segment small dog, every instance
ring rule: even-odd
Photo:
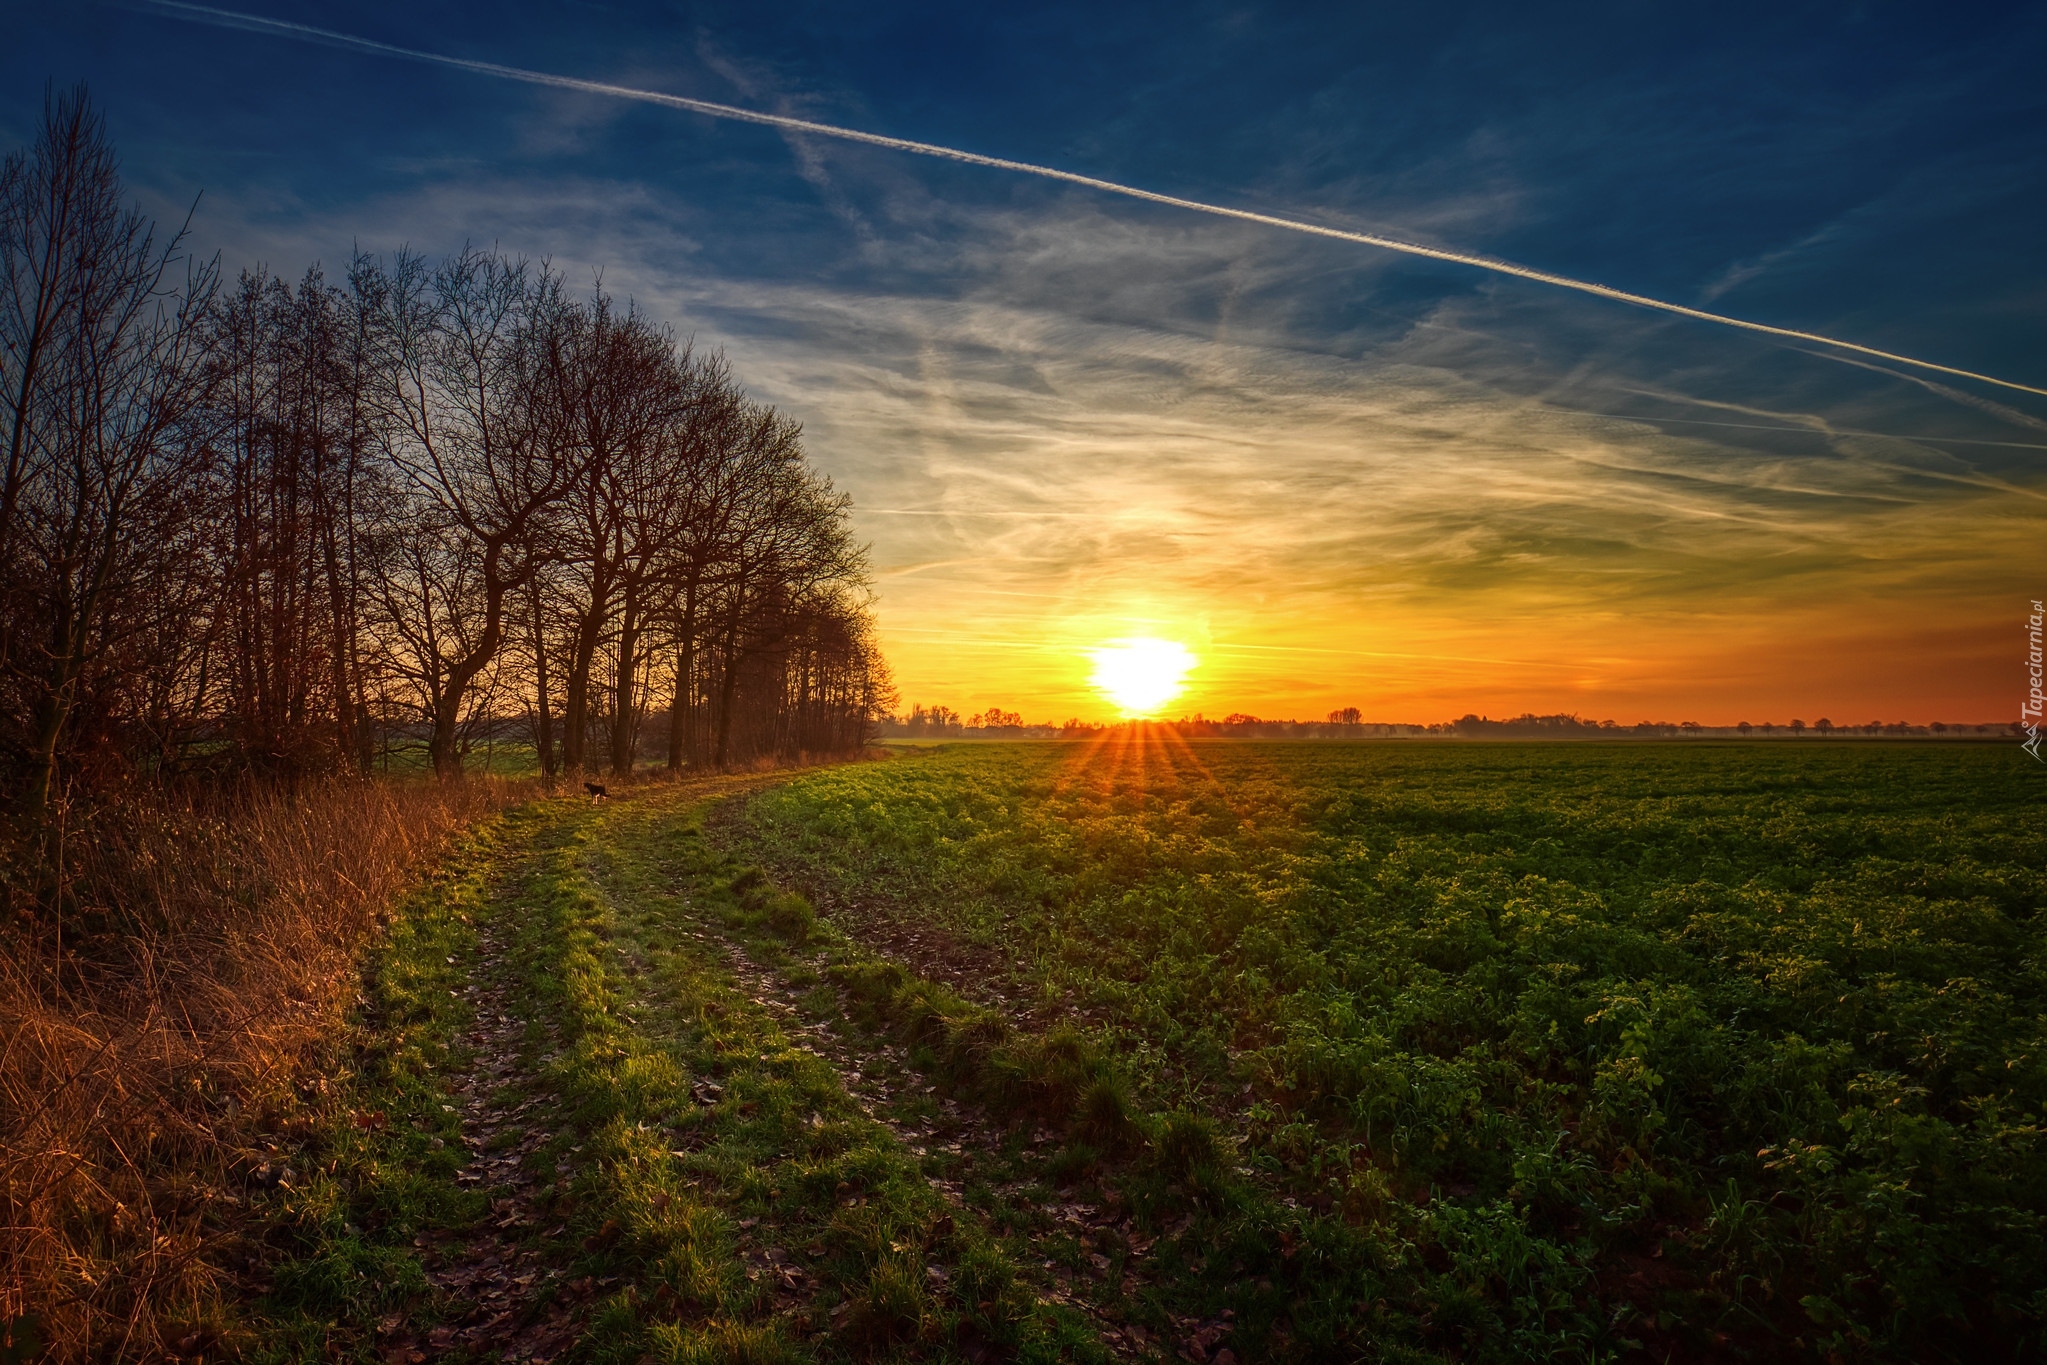
[[[584,785],[592,800],[593,804],[597,801],[608,799],[608,793],[604,784],[586,781]]]

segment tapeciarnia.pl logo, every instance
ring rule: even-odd
[[[2022,707],[2022,721],[2027,738],[2022,746],[2036,761],[2047,762],[2040,754],[2042,705],[2047,705],[2047,694],[2043,694],[2043,659],[2042,638],[2043,618],[2047,618],[2047,609],[2040,600],[2032,600],[2028,627],[2029,649],[2027,663],[2030,685],[2027,699]]]

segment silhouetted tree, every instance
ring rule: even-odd
[[[550,269],[473,247],[435,265],[416,255],[355,256],[340,288],[312,269],[295,284],[252,270],[223,296],[215,270],[126,208],[103,126],[81,91],[49,100],[38,140],[0,165],[0,741],[11,793],[33,812],[48,806],[60,780],[111,786],[142,770],[370,768],[377,748],[423,744],[438,775],[457,777],[471,748],[519,725],[531,734],[542,766],[633,768],[653,695],[667,699],[670,766],[857,747],[896,700],[873,634],[864,549],[851,538],[847,499],[806,461],[795,421],[746,397],[719,356],[704,356],[603,291],[575,299]]]
[[[0,478],[0,685],[5,685],[9,748],[25,772],[24,805],[37,814],[52,800],[67,744],[75,762],[115,751],[161,647],[185,635],[158,618],[189,603],[183,588],[196,555],[203,447],[188,424],[206,400],[205,320],[217,287],[217,268],[185,254],[183,229],[164,238],[140,211],[122,208],[122,187],[103,123],[82,89],[46,98],[44,122],[33,144],[0,165],[0,393],[6,394],[6,468]]]

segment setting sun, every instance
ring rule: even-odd
[[[1197,665],[1197,659],[1182,643],[1151,638],[1117,640],[1089,651],[1096,666],[1090,680],[1094,687],[1130,717],[1149,716],[1181,693],[1183,677]]]

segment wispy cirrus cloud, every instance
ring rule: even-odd
[[[161,12],[202,23],[449,67],[493,78],[666,107],[716,118],[764,125],[801,136],[832,139],[1061,182],[1108,195],[1468,267],[1715,325],[1811,344],[1829,353],[1844,352],[2045,397],[2047,388],[1890,351],[1845,338],[1718,313],[1462,249],[1169,194],[1059,168],[818,121],[653,90],[462,57],[363,38],[343,32],[177,0],[139,0]],[[815,184],[822,170],[807,149],[800,157]]]

